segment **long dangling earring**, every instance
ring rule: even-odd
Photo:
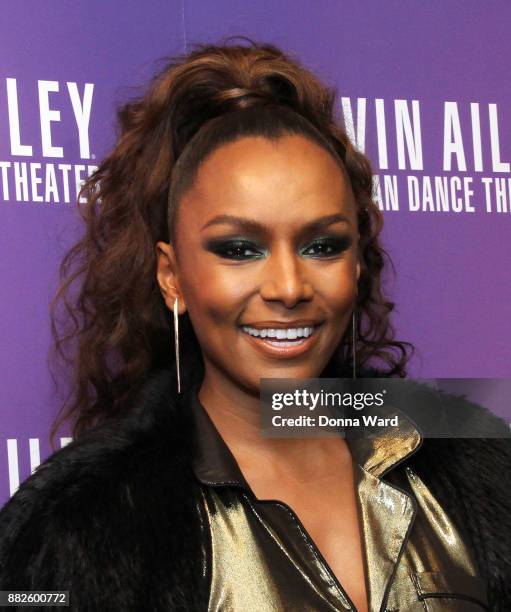
[[[355,315],[355,311],[353,311],[352,318],[352,355],[353,375],[353,379],[356,379],[356,332]]]
[[[179,347],[179,334],[178,311],[178,299],[176,296],[174,303],[173,311],[174,315],[174,325],[175,347],[176,366],[177,376],[178,394],[181,394],[180,375]]]

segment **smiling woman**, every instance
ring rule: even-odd
[[[62,262],[62,285],[51,307],[56,347],[65,357],[64,345],[73,339],[71,359],[74,395],[53,426],[54,435],[63,419],[73,418],[74,441],[48,458],[0,512],[0,590],[69,590],[71,610],[333,611],[509,610],[509,530],[502,529],[510,510],[505,474],[509,464],[509,440],[427,441],[406,418],[399,439],[265,438],[260,434],[260,379],[360,376],[405,376],[410,344],[395,340],[389,317],[394,305],[381,290],[386,255],[379,241],[383,217],[373,201],[370,163],[351,144],[335,115],[335,92],[278,47],[251,43],[246,45],[200,46],[188,55],[173,59],[141,97],[119,109],[120,140],[83,188],[85,235]],[[62,298],[71,327],[58,330],[57,306]],[[70,287],[80,278],[80,291],[72,301]],[[474,472],[480,476],[485,495],[474,484]]]

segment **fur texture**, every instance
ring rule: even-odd
[[[0,512],[0,590],[70,590],[70,611],[85,612],[194,611],[207,610],[208,590],[204,568],[207,537],[198,507],[198,486],[191,467],[193,429],[186,396],[179,404],[173,401],[172,371],[162,368],[150,374],[123,418],[105,422],[49,457],[21,486]],[[487,580],[492,611],[502,612],[511,610],[511,482],[510,477],[511,441],[507,439],[426,439],[420,448],[407,462],[429,486],[453,520],[473,545],[481,573]],[[485,411],[457,397],[459,409],[483,412],[490,429],[506,425]],[[38,607],[33,610],[54,609]]]

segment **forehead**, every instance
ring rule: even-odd
[[[291,135],[275,140],[258,137],[248,137],[223,145],[214,151],[200,166],[193,185],[183,198],[181,212],[190,222],[194,219],[206,223],[208,219],[219,214],[232,214],[259,218],[262,222],[275,223],[283,222],[292,223],[294,219],[308,219],[320,215],[342,213],[354,215],[354,200],[349,180],[345,172],[331,154],[319,145],[300,135]]]

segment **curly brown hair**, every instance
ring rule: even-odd
[[[300,133],[316,141],[340,159],[348,175],[356,201],[360,237],[359,250],[361,273],[358,286],[356,344],[357,367],[368,366],[376,361],[389,366],[384,375],[405,377],[411,343],[395,340],[389,316],[395,305],[383,295],[382,272],[389,257],[378,241],[384,217],[372,199],[372,171],[368,159],[353,147],[335,114],[336,90],[325,85],[296,59],[270,44],[259,44],[243,36],[243,43],[231,44],[228,38],[218,45],[198,44],[191,52],[170,58],[143,94],[118,109],[119,134],[116,145],[80,190],[86,204],[77,203],[85,228],[84,236],[65,254],[60,266],[60,285],[50,305],[54,358],[62,358],[71,371],[71,389],[51,427],[51,443],[63,421],[72,418],[74,438],[108,417],[122,415],[128,398],[139,388],[152,368],[164,366],[175,370],[172,317],[161,295],[156,276],[156,243],[172,238],[173,192],[175,201],[192,180],[202,154],[241,133],[266,133],[263,119],[270,107],[284,119],[268,136],[273,138],[284,132]],[[250,132],[247,121],[239,120],[240,129],[231,129],[199,147],[183,166],[177,190],[170,179],[181,153],[203,125],[228,114],[233,118],[248,108],[256,109]],[[183,367],[185,379],[203,375],[201,349],[186,313],[180,326],[180,343],[186,359]],[[331,376],[340,376],[352,353],[350,329],[324,372]],[[71,297],[71,286],[78,281],[78,292]],[[65,308],[62,321],[58,317],[59,303]]]

